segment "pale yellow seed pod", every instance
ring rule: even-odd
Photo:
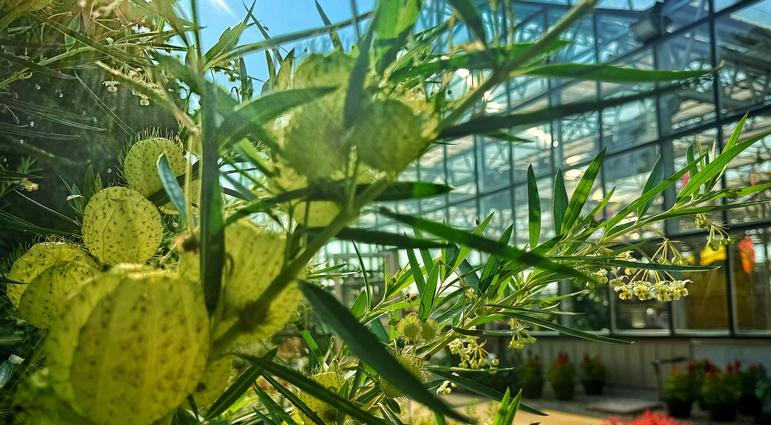
[[[181,144],[165,138],[154,137],[138,141],[132,145],[123,161],[123,174],[130,188],[139,192],[144,196],[149,196],[163,189],[163,186],[157,171],[157,160],[162,154],[166,155],[172,170],[176,176],[183,175],[185,168],[185,161],[183,149]]]
[[[120,187],[111,187],[102,190],[93,195],[86,207],[83,216],[82,234],[85,243],[91,253],[105,264],[132,263],[143,263],[153,256],[159,247],[163,237],[163,227],[158,209],[138,192],[131,189]]]

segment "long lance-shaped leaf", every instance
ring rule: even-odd
[[[430,370],[435,374],[455,383],[461,387],[480,396],[492,399],[492,400],[501,401],[505,395],[497,390],[480,383],[474,380],[458,375],[458,374],[436,369]],[[524,404],[520,404],[520,410],[540,416],[547,416],[547,414],[537,409],[531,407]]]
[[[695,174],[691,178],[676,197],[679,200],[698,193],[702,185],[714,177],[720,175],[731,160],[732,160],[742,152],[756,142],[765,138],[766,136],[771,135],[771,131],[764,132],[737,143],[725,150],[712,161]]]
[[[75,77],[55,70],[24,58],[0,52],[0,58],[6,61],[27,69],[31,71],[40,73],[47,76],[59,79],[75,79]]]
[[[407,396],[437,412],[464,422],[469,422],[469,419],[453,410],[424,387],[423,383],[401,365],[386,349],[374,335],[360,324],[347,308],[341,305],[333,296],[322,289],[306,283],[301,283],[301,288],[306,298],[313,306],[318,314],[338,335],[346,343],[349,350],[360,359],[403,391]]]
[[[613,228],[622,220],[630,214],[640,208],[640,207],[654,198],[679,179],[687,172],[688,172],[690,167],[698,163],[701,159],[701,156],[688,163],[680,170],[649,190],[641,194],[639,198],[632,202],[605,222],[604,225],[609,235],[613,235]]]
[[[565,186],[562,170],[558,169],[555,175],[554,180],[552,194],[552,209],[555,233],[560,234],[562,233],[563,223],[568,205],[568,198]]]
[[[617,344],[631,344],[632,342],[604,336],[591,333],[568,327],[557,323],[542,319],[518,312],[504,309],[503,314],[513,317],[528,324],[540,326],[544,328],[556,331],[563,334],[592,341]]]
[[[523,251],[487,238],[443,224],[412,216],[397,214],[385,208],[380,208],[381,214],[429,233],[459,244],[490,254],[502,256],[516,263],[578,279],[582,281],[595,282],[594,278],[565,265],[554,262],[547,258],[533,252]]]
[[[206,306],[211,315],[216,310],[220,296],[223,266],[225,261],[225,249],[224,226],[222,215],[223,207],[222,191],[219,180],[220,178],[218,160],[217,128],[214,113],[212,106],[211,90],[207,86],[202,101],[203,120],[201,134],[202,156],[201,161],[201,205],[199,206],[201,223],[200,228],[200,269]]]
[[[405,1],[385,1],[380,11],[380,16],[376,30],[373,48],[375,60],[375,69],[378,75],[383,75],[388,67],[393,63],[400,49],[404,48],[405,41],[416,21],[420,12],[420,0],[409,0]]]
[[[267,381],[292,404],[306,415],[314,423],[323,425],[324,421],[311,409],[295,394],[268,374],[263,374],[264,379]]]
[[[330,38],[335,49],[343,51],[343,46],[339,36],[336,30],[332,27],[332,23],[324,11],[318,0],[315,0],[315,5],[318,12],[325,26],[331,28],[328,32]]]
[[[243,354],[239,354],[240,357],[265,371],[267,373],[284,380],[292,384],[302,391],[338,409],[342,412],[354,418],[369,424],[378,424],[387,425],[383,420],[375,417],[361,409],[359,406],[335,393],[318,383],[306,377],[300,373],[283,365],[258,357]]]
[[[628,103],[648,98],[652,96],[664,94],[677,90],[680,86],[670,86],[626,96],[621,96],[597,101],[577,102],[555,106],[531,112],[524,112],[501,115],[492,115],[473,118],[463,123],[443,129],[438,137],[442,138],[454,139],[474,134],[486,133],[518,126],[532,126],[587,112],[595,111]]]
[[[320,87],[316,88],[298,89],[275,92],[246,102],[238,106],[234,112],[227,116],[221,126],[221,144],[225,146],[240,140],[256,128],[266,123],[293,108],[317,99],[335,90],[335,87]]]
[[[186,216],[186,205],[184,193],[177,180],[177,176],[175,176],[167,157],[165,153],[158,158],[157,165],[157,171],[162,183],[163,187],[172,203],[179,213],[180,217],[185,218]]]
[[[210,420],[215,418],[223,413],[239,399],[251,386],[262,372],[261,367],[253,365],[245,370],[209,408],[206,413],[205,419]],[[272,359],[278,350],[274,349],[265,355],[266,360]]]
[[[646,193],[654,187],[659,183],[663,176],[662,158],[663,157],[659,156],[656,161],[643,188],[642,193]],[[648,201],[641,205],[637,211],[638,218],[644,216],[651,204],[653,200],[652,198]]]
[[[566,232],[570,230],[578,219],[581,211],[584,206],[602,166],[606,150],[602,149],[601,151],[594,159],[587,168],[584,174],[571,198],[566,210],[564,218],[562,222],[562,232]]]
[[[345,97],[343,116],[343,124],[344,128],[351,128],[366,112],[368,105],[366,101],[367,97],[365,93],[365,81],[370,68],[370,54],[375,32],[385,9],[387,9],[387,5],[394,2],[381,2],[377,2],[377,7],[374,15],[365,35],[359,44],[359,54],[357,58],[348,81],[348,88]]]
[[[104,45],[97,41],[92,39],[86,35],[60,24],[52,19],[48,19],[40,18],[45,24],[62,33],[88,46],[121,62],[139,67],[147,67],[152,65],[148,60],[140,60],[136,57],[108,45]]]
[[[206,52],[204,56],[204,69],[209,69],[212,60],[216,57],[230,50],[236,46],[242,34],[249,26],[247,23],[248,19],[252,14],[253,9],[256,3],[256,0],[247,11],[247,13],[241,22],[231,28],[226,28],[223,32],[215,45],[208,50]]]
[[[526,68],[515,71],[517,75],[524,75],[551,78],[567,78],[581,80],[626,83],[637,83],[664,82],[690,79],[710,74],[713,70],[688,70],[684,71],[674,70],[648,70],[615,66],[604,64],[545,64]]]
[[[487,43],[484,27],[481,14],[477,6],[470,0],[449,0],[449,2],[457,11],[469,29],[483,44]]]
[[[245,44],[237,47],[219,56],[212,60],[212,66],[226,62],[239,56],[243,56],[249,53],[262,50],[287,43],[313,37],[327,33],[331,30],[338,30],[366,19],[370,17],[371,13],[367,12],[343,21],[327,26],[314,28],[272,38],[261,42]]]
[[[704,266],[670,264],[650,263],[646,263],[634,261],[630,261],[611,259],[604,262],[613,266],[634,269],[644,269],[649,270],[670,271],[695,272],[715,270],[719,267],[710,265]]]
[[[446,242],[411,237],[404,235],[380,231],[356,228],[345,228],[336,235],[336,239],[376,245],[391,246],[406,249],[423,249],[442,248],[447,246]]]
[[[425,320],[428,319],[432,311],[436,296],[437,282],[440,273],[441,265],[439,264],[434,264],[431,268],[429,273],[423,290],[421,296],[418,315],[421,320]]]
[[[530,247],[533,248],[537,246],[540,238],[541,226],[541,211],[540,200],[537,185],[532,166],[531,164],[528,168],[527,176],[528,192],[528,216],[529,220],[528,224],[529,230],[529,239]]]

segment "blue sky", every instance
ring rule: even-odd
[[[254,14],[268,29],[271,36],[276,36],[315,27],[324,26],[313,0],[256,0]],[[198,0],[202,24],[207,28],[202,32],[204,48],[211,47],[216,41],[225,28],[233,26],[242,20],[247,6],[251,5],[251,0],[247,0],[246,7],[243,0]],[[352,16],[352,9],[351,0],[318,0],[332,22],[336,22],[348,19]],[[247,67],[251,76],[262,79],[266,77],[264,53],[256,52],[246,57]],[[264,39],[256,28],[251,28],[244,33],[241,39],[241,43],[257,42]],[[356,0],[358,13],[362,13],[371,9],[375,0]],[[353,29],[349,28],[343,36],[353,37]],[[308,42],[299,44],[298,50],[302,50]]]

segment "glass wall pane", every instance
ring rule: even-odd
[[[771,75],[768,71],[771,67],[768,44],[771,39],[771,0],[765,0],[722,17],[715,22],[719,60],[724,65],[719,71],[721,104],[723,111],[743,113],[750,105],[765,104],[771,101]]]
[[[734,257],[735,261],[733,277],[734,307],[737,317],[737,331],[744,333],[764,331],[768,333],[771,329],[771,263],[768,256],[771,252],[771,228],[759,228],[736,233],[731,236],[736,241]]]
[[[511,146],[512,142],[496,140],[487,138],[479,138],[480,143],[478,143],[480,160],[479,183],[480,191],[486,192],[503,187],[510,186],[511,152]]]
[[[582,294],[574,298],[569,298],[561,302],[560,306],[563,311],[575,312],[578,315],[565,315],[561,316],[561,324],[580,329],[594,331],[606,331],[610,328],[609,317],[609,304],[607,287],[603,286],[596,288],[587,294]],[[585,286],[572,283],[563,283],[565,292],[569,291],[573,292],[581,290]]]
[[[590,112],[565,118],[554,123],[555,138],[558,142],[555,146],[555,161],[558,166],[573,165],[588,161],[598,151],[599,141],[599,112]],[[560,89],[558,98],[561,105],[577,102],[586,102],[595,100],[597,96],[597,84],[591,81],[587,81],[568,85]]]
[[[606,207],[607,216],[612,217],[627,205],[638,198],[658,157],[658,146],[652,145],[621,154],[607,157],[603,165],[603,170],[606,185],[605,194],[615,187],[615,192]],[[663,196],[659,195],[653,200],[648,212],[662,211],[663,203]],[[636,233],[628,236],[633,239],[656,236],[656,234],[648,230],[644,230],[640,233]],[[655,229],[663,229],[663,225],[656,223]]]
[[[464,138],[456,140],[447,146],[447,160],[448,184],[456,188],[450,194],[450,202],[462,199],[466,199],[477,194],[476,193],[475,158],[474,151],[474,141],[473,137],[464,137]]]
[[[512,132],[515,135],[530,142],[516,142],[512,145],[513,151],[513,170],[515,182],[526,182],[528,166],[532,165],[536,176],[550,175],[552,173],[551,158],[551,151],[552,139],[550,125],[543,125]]]
[[[441,145],[435,144],[419,159],[419,173],[421,181],[425,181],[440,184],[447,184],[447,179],[445,173],[444,163],[445,153],[445,146]],[[421,207],[424,211],[434,209],[447,204],[447,195],[421,199]]]
[[[726,288],[726,247],[721,247],[717,250],[712,250],[707,244],[706,236],[701,235],[696,237],[685,238],[675,245],[688,264],[717,266],[717,269],[704,272],[684,273],[681,277],[673,276],[677,279],[681,278],[693,281],[687,287],[689,295],[673,303],[675,328],[679,330],[703,330],[728,332],[728,302]]]
[[[708,0],[691,0],[686,2],[684,1],[673,2],[675,1],[664,2],[661,11],[665,24],[667,32],[672,32],[682,27],[691,23],[705,18],[708,14],[709,4]]]
[[[480,201],[481,209],[479,216],[485,218],[492,213],[494,213],[493,217],[486,231],[486,235],[497,240],[500,236],[512,223],[513,215],[511,193],[508,188],[501,191],[482,197]]]
[[[595,18],[597,25],[597,35],[599,55],[599,62],[602,63],[610,62],[619,57],[641,47],[642,43],[637,40],[629,29],[631,25],[640,18],[637,16],[623,16],[615,14],[596,13]],[[654,2],[650,0],[650,5]]]
[[[454,205],[448,206],[449,224],[456,227],[464,229],[472,229],[476,227],[477,221],[479,216],[476,205],[476,200],[471,200]]]
[[[711,77],[703,77],[695,81],[689,82],[686,87],[661,97],[660,104],[661,129],[663,134],[670,134],[691,126],[714,120],[715,116],[713,85]],[[705,24],[671,38],[658,46],[657,51],[659,69],[668,70],[698,70],[711,68],[709,27]]]

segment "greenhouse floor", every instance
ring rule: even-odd
[[[622,414],[606,413],[596,410],[596,405],[610,403],[614,405],[622,405],[634,402],[644,402],[655,403],[656,398],[655,393],[627,391],[614,391],[614,395],[586,396],[578,393],[573,401],[559,401],[549,397],[548,392],[545,398],[534,400],[523,399],[526,404],[549,414],[545,417],[523,412],[518,412],[514,424],[519,425],[528,425],[537,423],[543,425],[605,425],[611,423],[607,420],[612,417],[620,418],[622,422],[638,416],[643,412],[632,414]],[[493,417],[497,407],[496,403],[470,395],[456,393],[446,396],[448,402],[464,414],[478,419],[480,424],[489,423],[484,420]],[[695,425],[748,425],[757,423],[750,417],[740,416],[733,422],[714,422],[709,419],[709,413],[701,410],[694,406],[691,419],[680,421]],[[435,423],[421,410],[413,402],[409,408],[413,415],[410,423],[417,424]],[[650,409],[666,413],[663,405],[658,405],[661,407]]]

